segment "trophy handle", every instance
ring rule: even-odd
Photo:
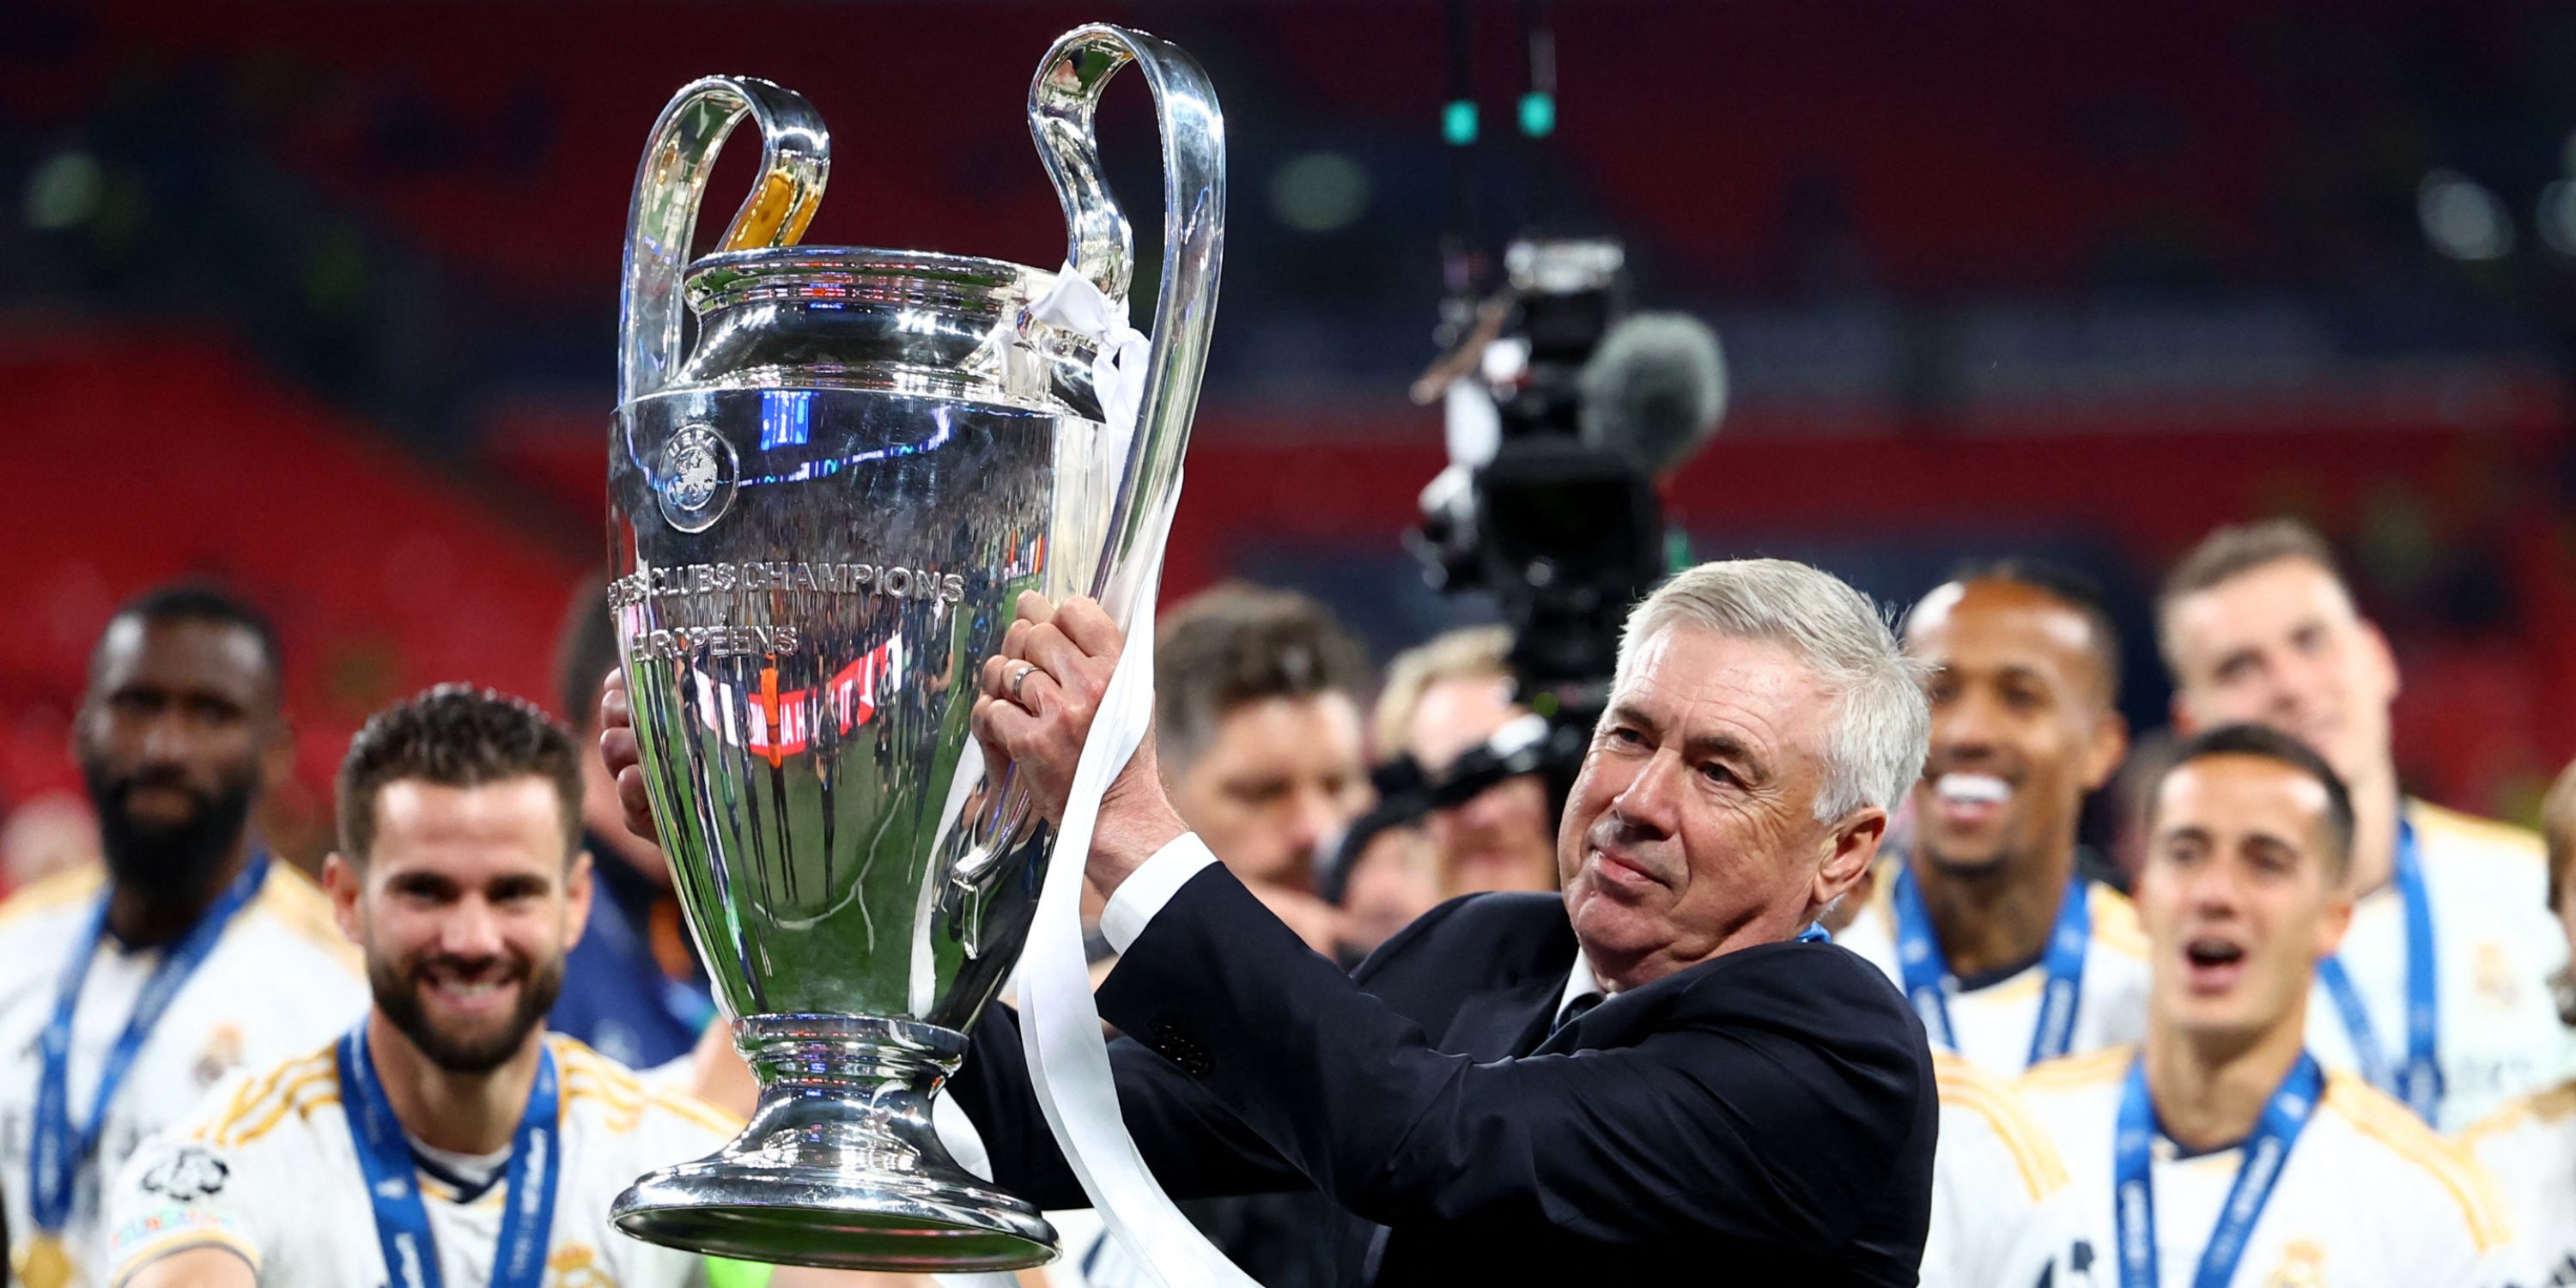
[[[819,116],[802,96],[768,81],[749,77],[708,77],[683,86],[656,120],[640,163],[631,204],[621,305],[620,406],[654,393],[669,381],[682,361],[683,277],[703,195],[717,153],[745,114],[756,122],[764,141],[760,177],[735,214],[716,250],[729,251],[796,244],[813,216],[827,178],[829,137]]]
[[[1068,264],[1123,310],[1135,270],[1128,222],[1101,176],[1094,120],[1105,84],[1130,61],[1142,69],[1155,101],[1163,159],[1165,235],[1148,376],[1091,593],[1124,625],[1129,589],[1118,580],[1137,576],[1143,546],[1160,541],[1162,515],[1175,489],[1204,367],[1220,272],[1225,191],[1223,119],[1213,90],[1200,66],[1181,49],[1143,33],[1108,25],[1090,25],[1068,33],[1049,51],[1031,85],[1029,111],[1032,131],[1068,220]]]

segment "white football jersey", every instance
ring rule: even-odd
[[[2318,1105],[2297,1139],[2247,1240],[2233,1288],[2478,1288],[2491,1282],[2509,1229],[2500,1203],[2484,1173],[2399,1104],[2351,1074],[2330,1073]],[[2121,1101],[2134,1050],[2116,1049],[2037,1065],[2017,1085],[2032,1113],[2048,1131],[2072,1178],[2074,1236],[2057,1247],[2054,1283],[2059,1288],[2086,1283],[2113,1288],[2120,1282],[2114,1196],[2114,1147]],[[2241,1147],[2184,1157],[2160,1134],[2151,1147],[2150,1171],[2161,1288],[2190,1288],[2244,1157]]]
[[[1950,1053],[1933,1053],[1940,1114],[1930,1221],[1920,1279],[1921,1288],[2035,1288],[2049,1269],[2054,1251],[2072,1238],[2070,1179],[2052,1143],[2007,1082]]]
[[[2093,881],[2086,886],[2092,933],[2085,962],[2069,1056],[2138,1041],[2142,1037],[2149,981],[2146,942],[2129,899],[2105,885]],[[1955,977],[1945,978],[1944,990],[1957,1053],[1982,1068],[2007,1078],[2019,1074],[2027,1063],[2046,984],[2046,971],[2037,963],[2009,975],[1964,989]],[[1903,981],[1896,939],[1892,872],[1882,871],[1871,902],[1836,938],[1836,942],[1875,964],[1902,990]]]
[[[2576,1285],[2576,1081],[2514,1101],[2463,1135],[2459,1144],[2491,1176],[2509,1214],[2512,1236],[2502,1282],[2512,1288],[2569,1288]]]
[[[2576,1036],[2559,1020],[2547,981],[2568,962],[2565,933],[2546,905],[2546,865],[2542,841],[2536,834],[2410,800],[2405,811],[2415,830],[2432,911],[2438,1007],[2437,1054],[2445,1088],[2436,1126],[2452,1133],[2474,1124],[2517,1096],[2542,1091],[2576,1072]],[[2405,1049],[2407,951],[2403,903],[2392,882],[2360,900],[2339,953],[2388,1060],[2402,1066]],[[2328,1070],[2359,1071],[2353,1037],[2322,982],[2310,995],[2306,1039],[2311,1051]]]
[[[336,1049],[328,1047],[257,1076],[239,1079],[205,1099],[185,1123],[142,1147],[113,1184],[103,1283],[119,1286],[150,1261],[183,1249],[211,1245],[233,1249],[252,1265],[263,1288],[372,1288],[389,1280],[370,1195],[340,1095]],[[561,1167],[547,1253],[547,1288],[675,1288],[706,1283],[703,1257],[634,1240],[607,1221],[611,1202],[644,1172],[712,1154],[740,1128],[727,1114],[670,1088],[653,1086],[569,1037],[548,1035],[560,1078]],[[473,1288],[488,1283],[507,1194],[498,1180],[470,1195],[459,1192],[454,1176],[423,1168],[417,1176],[445,1284]]]
[[[63,1239],[82,1288],[98,1288],[88,1269],[103,1255],[100,1189],[141,1142],[184,1114],[213,1085],[242,1068],[264,1067],[347,1029],[370,1005],[359,952],[337,931],[326,896],[310,880],[284,863],[272,863],[256,898],[236,916],[151,1032],[108,1110],[97,1152],[80,1170]],[[10,1237],[22,1246],[35,1229],[29,1202],[32,1121],[41,1072],[40,1037],[53,1015],[61,973],[103,890],[104,875],[95,866],[41,881],[0,904],[0,1182]],[[160,950],[125,951],[103,942],[93,957],[74,1016],[68,1078],[72,1119],[83,1123],[94,1111],[103,1061],[128,1020],[141,988],[164,957]]]

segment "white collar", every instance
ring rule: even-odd
[[[1606,1000],[1614,991],[1603,984],[1597,977],[1582,950],[1578,948],[1574,956],[1567,983],[1551,1016],[1551,1030],[1562,1021],[1567,1009],[1578,999],[1586,996],[1597,995]]]

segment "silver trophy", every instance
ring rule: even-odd
[[[655,818],[691,930],[762,1092],[750,1125],[718,1154],[644,1176],[612,1208],[619,1228],[655,1243],[765,1261],[876,1269],[1009,1269],[1052,1258],[1055,1233],[1030,1205],[962,1171],[932,1131],[930,1102],[1023,947],[1052,845],[1050,831],[1006,775],[988,774],[969,734],[978,665],[997,651],[1020,592],[1104,594],[1150,565],[1174,490],[1204,364],[1219,274],[1224,192],[1222,115],[1203,71],[1180,49],[1135,31],[1092,25],[1067,34],[1047,53],[1030,88],[1029,123],[1069,220],[1069,265],[1122,314],[1134,271],[1130,226],[1101,178],[1093,122],[1103,87],[1129,62],[1143,69],[1159,115],[1167,223],[1150,358],[1132,434],[1094,382],[1103,337],[1045,306],[1057,274],[1008,262],[908,251],[796,245],[825,186],[828,136],[804,98],[761,79],[717,77],[686,85],[658,118],[639,169],[628,231],[617,412],[609,460],[611,601]],[[687,252],[715,153],[746,114],[763,136],[759,178],[713,253],[690,263]],[[696,319],[695,346],[684,343],[683,301]]]

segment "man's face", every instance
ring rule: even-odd
[[[1505,780],[1459,806],[1433,812],[1426,823],[1435,850],[1442,897],[1488,891],[1539,891],[1556,889],[1556,862],[1546,789],[1538,777],[1526,775]],[[1405,751],[1431,775],[1442,774],[1465,752],[1482,745],[1507,723],[1528,713],[1510,701],[1508,678],[1492,676],[1438,680],[1425,688],[1413,712]]]
[[[1885,811],[1870,806],[1832,824],[1817,821],[1813,810],[1824,772],[1822,753],[1832,706],[1808,669],[1782,644],[1726,637],[1698,627],[1676,625],[1644,640],[1612,697],[1570,797],[1559,839],[1559,863],[1568,914],[1594,968],[1618,988],[1646,983],[1735,946],[1789,938],[1822,906],[1851,887],[1874,853],[1885,824]]]
[[[2283,558],[2181,599],[2167,609],[2165,628],[2176,672],[2175,720],[2185,732],[2235,722],[2263,723],[2299,738],[2320,754],[2348,782],[2368,782],[2379,774],[2389,754],[2389,707],[2399,689],[2395,663],[2382,635],[2359,616],[2346,593],[2328,572],[2307,559]]]
[[[98,650],[75,729],[75,754],[100,822],[102,852],[115,881],[150,895],[182,900],[202,895],[218,866],[239,841],[283,733],[276,711],[275,680],[255,633],[228,623],[182,619],[156,622],[126,616],[112,623]]]
[[[1302,889],[1308,887],[1317,850],[1367,808],[1370,797],[1356,703],[1339,692],[1295,698],[1269,698],[1242,704],[1221,715],[1204,751],[1180,773],[1173,795],[1175,809],[1229,869],[1244,878]]]
[[[363,867],[333,854],[324,873],[344,932],[363,947],[376,1005],[435,1065],[456,1074],[488,1073],[523,1048],[559,994],[565,957],[585,926],[592,889],[587,854],[567,860],[559,801],[549,780],[532,775],[467,788],[404,779],[384,785],[377,799],[376,838]]]
[[[2244,1042],[2301,1022],[2316,963],[2334,951],[2348,922],[2352,904],[2329,865],[2330,828],[2327,791],[2315,778],[2270,758],[2251,755],[2219,755],[2189,761],[2167,774],[2158,786],[2148,850],[2135,890],[2140,919],[2151,945],[2152,1005],[2158,1018],[2193,1036]]]
[[[2090,621],[2082,612],[2039,589],[2006,580],[1945,585],[1924,600],[1908,621],[1907,649],[1934,669],[1927,688],[1931,714],[1929,753],[1924,775],[1914,789],[1919,849],[1932,864],[1949,870],[2020,869],[2062,855],[2072,844],[2084,794],[2099,787],[2116,766],[2126,744],[2119,719],[2109,707],[2110,677],[2103,675]]]

